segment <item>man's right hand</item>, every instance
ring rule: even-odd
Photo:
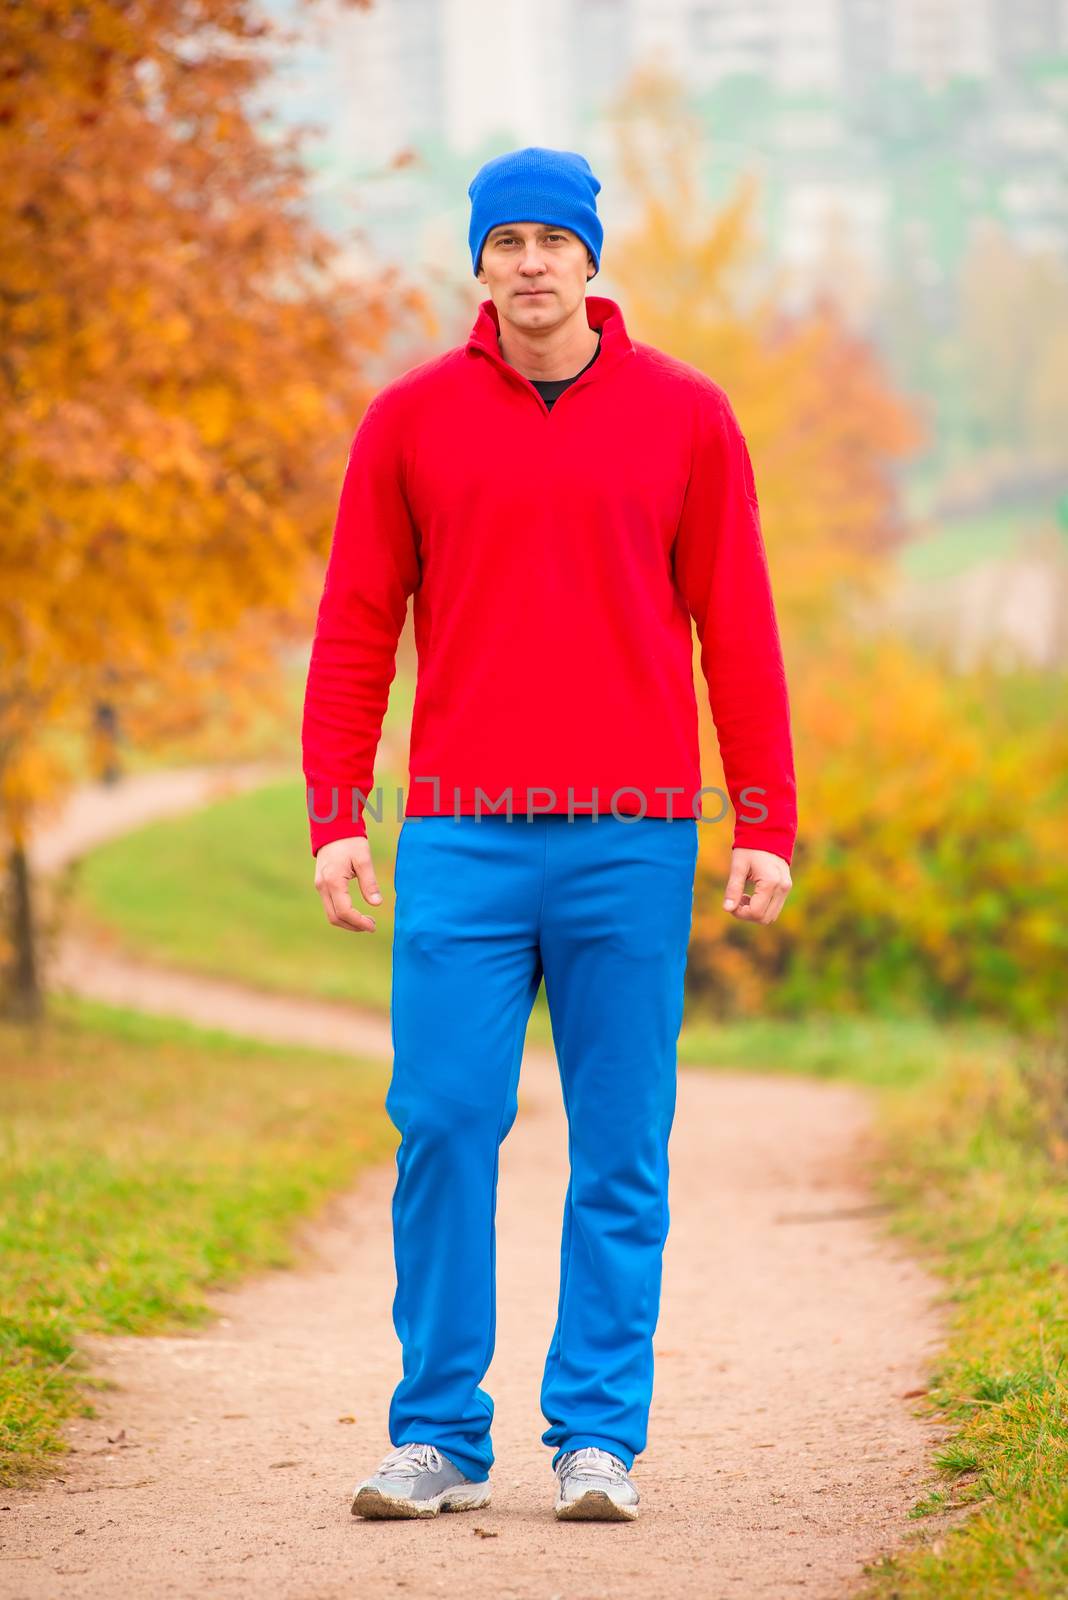
[[[328,921],[335,926],[356,931],[375,931],[375,920],[359,912],[353,905],[349,891],[349,881],[355,877],[366,902],[373,905],[380,904],[382,899],[375,877],[369,842],[365,836],[335,840],[321,846],[316,854],[315,886],[321,897]]]

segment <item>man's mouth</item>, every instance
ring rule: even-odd
[[[528,297],[546,294],[552,292],[548,290],[539,290],[537,291],[518,291],[519,297]]]

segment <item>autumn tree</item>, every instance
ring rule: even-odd
[[[235,710],[255,701],[275,669],[273,647],[308,614],[310,550],[321,548],[336,494],[338,465],[369,394],[363,372],[398,320],[426,308],[392,271],[359,283],[342,275],[338,245],[314,225],[307,210],[299,131],[283,136],[249,111],[251,95],[266,73],[273,27],[248,0],[40,0],[32,6],[5,6],[0,73],[0,384],[0,831],[6,853],[10,1010],[25,1016],[40,1011],[26,850],[31,825],[41,825],[72,779],[53,732],[92,737],[102,702],[120,710],[125,728],[144,740],[189,727],[223,696]]]
[[[721,207],[708,203],[699,184],[703,131],[687,114],[677,85],[658,75],[639,78],[617,110],[623,186],[636,200],[631,229],[613,248],[634,334],[686,359],[724,386],[749,442],[790,682],[800,822],[790,906],[773,929],[758,929],[724,917],[720,908],[727,826],[703,828],[688,979],[693,994],[717,1015],[884,1009],[949,1015],[991,1014],[1031,1029],[1057,1014],[1066,950],[1062,907],[1068,888],[1062,848],[1065,726],[1051,716],[1058,685],[1037,675],[1008,682],[986,662],[968,675],[953,675],[934,657],[895,635],[878,602],[907,528],[898,504],[894,465],[924,440],[917,411],[893,390],[876,352],[844,325],[829,294],[805,311],[786,313],[783,276],[766,258],[755,224],[758,184],[747,177]],[[718,754],[710,715],[701,697],[701,745],[705,782],[717,782]],[[1055,273],[1036,271],[1030,282],[1052,284]]]

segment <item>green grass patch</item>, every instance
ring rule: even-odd
[[[272,706],[239,739],[219,748],[221,719],[176,751],[182,762],[292,758],[293,778],[215,802],[188,815],[160,820],[96,848],[64,874],[64,915],[139,958],[235,980],[256,988],[388,1009],[393,923],[392,877],[398,831],[396,795],[404,792],[405,775],[382,768],[375,775],[382,793],[383,822],[368,821],[374,864],[385,901],[377,908],[368,907],[354,884],[353,903],[376,918],[375,933],[349,933],[330,926],[316,892],[300,759],[300,723],[307,663],[301,658],[280,666],[281,711]],[[383,727],[383,740],[400,752],[406,750],[415,689],[415,674],[397,666]],[[131,773],[175,762],[176,746],[161,751],[123,750],[123,768]],[[80,777],[90,776],[74,763]]]
[[[902,574],[916,582],[936,581],[962,574],[980,562],[1023,554],[1030,539],[1048,527],[1052,507],[1049,502],[1025,508],[1013,507],[945,521],[937,531],[909,541],[899,550],[898,561]]]
[[[845,1013],[811,1016],[801,1021],[771,1017],[746,1019],[730,1024],[704,1023],[691,1006],[679,1040],[679,1063],[759,1072],[780,1071],[812,1077],[847,1080],[874,1089],[925,1090],[941,1070],[948,1055],[965,1051],[995,1058],[1006,1048],[1005,1032],[992,1023],[963,1021],[943,1030],[922,1017],[887,1019]]]
[[[94,849],[66,875],[64,915],[140,958],[202,974],[228,978],[260,989],[358,1005],[387,1013],[390,998],[394,900],[393,875],[399,827],[395,795],[402,782],[390,773],[376,777],[383,794],[383,820],[368,822],[375,872],[384,897],[380,906],[368,907],[353,880],[353,905],[376,918],[375,932],[350,932],[330,925],[314,886],[315,865],[309,845],[300,779],[228,796],[190,814],[153,823]],[[528,1038],[543,1045],[552,1041],[543,985],[531,1019]]]
[[[389,1074],[382,1063],[238,1041],[229,1036],[70,999],[52,1001],[52,1016],[36,1030],[0,1023],[0,1481],[13,1483],[52,1469],[65,1448],[59,1426],[64,1416],[93,1414],[90,1393],[97,1384],[77,1348],[80,1333],[161,1333],[210,1320],[204,1289],[236,1280],[249,1269],[289,1265],[293,1223],[352,1181],[360,1169],[394,1151],[397,1137],[382,1105]]]
[[[893,1205],[891,1226],[944,1278],[951,1309],[949,1338],[922,1406],[954,1429],[935,1459],[936,1476],[914,1509],[915,1533],[904,1551],[871,1571],[866,1592],[871,1600],[996,1600],[1010,1596],[1063,1597],[1068,1590],[1068,1070],[1064,1043],[1021,1042],[983,1025],[936,1029],[928,1025],[836,1017],[797,1024],[770,1022],[687,1029],[680,1044],[680,1060],[738,1069],[790,1071],[863,1083],[876,1095],[882,1146],[878,1191]]]
[[[337,929],[328,922],[314,884],[315,863],[310,851],[300,778],[227,797],[193,813],[152,823],[93,850],[68,875],[73,914],[113,938],[129,953],[194,972],[227,977],[264,990],[300,994],[383,1009],[388,1006],[393,925],[393,866],[398,828],[396,822],[371,823],[375,870],[384,896],[382,905],[369,908],[353,883],[353,904],[376,919],[376,931],[360,933]],[[384,793],[392,797],[392,779],[380,778]]]

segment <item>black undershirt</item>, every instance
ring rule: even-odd
[[[581,371],[570,377],[558,380],[530,380],[541,395],[550,411],[554,403],[565,390],[592,365],[600,352],[601,346],[601,330],[597,329],[598,336],[597,344],[593,354]]]

